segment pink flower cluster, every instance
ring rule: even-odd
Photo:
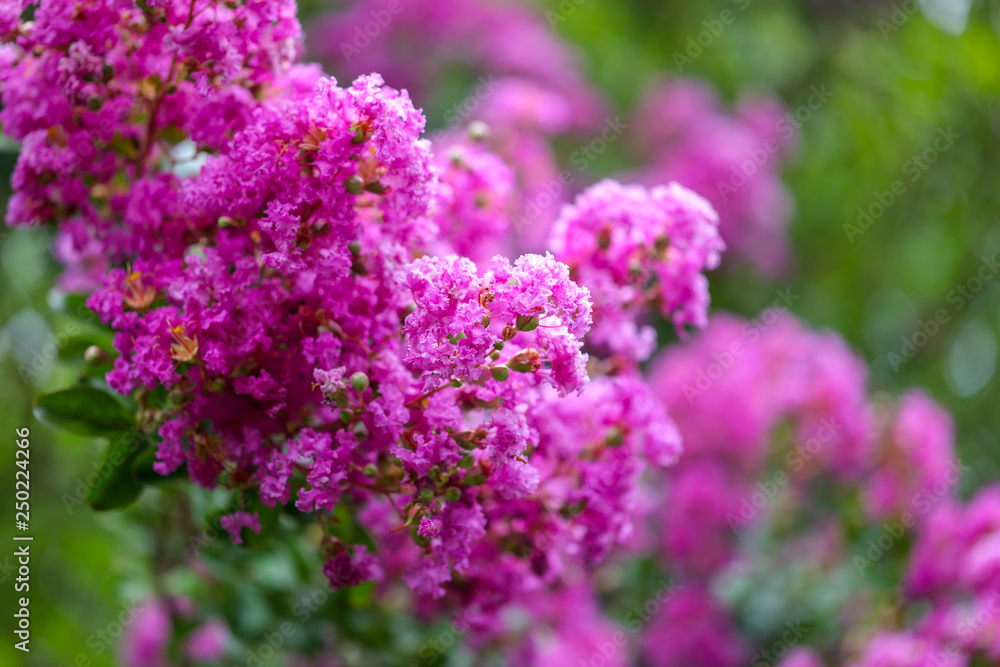
[[[603,104],[576,73],[574,59],[529,10],[471,0],[358,3],[317,28],[333,59],[429,88],[441,66],[404,40],[414,30],[443,44],[445,60],[471,52],[472,64],[504,75],[455,113],[456,126],[431,141],[408,93],[366,73],[347,86],[298,61],[301,31],[291,1],[0,0],[0,123],[21,145],[9,222],[56,225],[55,255],[66,264],[63,289],[89,293],[88,304],[116,333],[107,386],[134,399],[142,425],[155,428],[156,472],[183,471],[201,487],[230,489],[253,501],[219,520],[233,543],[255,542],[278,511],[314,519],[323,574],[334,589],[376,582],[375,594],[395,594],[402,581],[419,616],[462,610],[472,648],[500,647],[515,665],[627,664],[637,651],[649,665],[742,665],[759,641],[740,622],[740,599],[725,584],[754,567],[804,567],[812,578],[874,571],[880,556],[852,552],[857,536],[886,526],[870,540],[882,555],[912,530],[916,541],[897,595],[905,612],[897,619],[854,611],[879,594],[864,582],[845,592],[842,640],[789,652],[782,667],[968,665],[971,657],[1000,661],[996,615],[1000,610],[1000,490],[991,488],[960,505],[951,420],[929,397],[915,390],[896,400],[870,395],[864,365],[839,338],[770,311],[754,321],[709,316],[707,278],[727,245],[771,273],[787,263],[783,231],[791,205],[776,173],[792,135],[772,102],[745,102],[730,115],[702,85],[678,80],[653,89],[631,123],[650,160],[633,186],[605,179],[577,194],[579,175],[560,170],[550,138],[594,126]],[[603,616],[595,582],[615,579],[615,550],[650,555],[647,565],[675,579],[615,624]],[[194,615],[172,599],[147,605],[122,647],[124,664],[163,664],[174,627]],[[182,653],[192,661],[219,659],[229,631],[213,620],[187,636]],[[706,330],[655,359],[657,325]]]
[[[650,382],[675,419],[686,450],[678,463],[662,475],[663,491],[653,491],[651,538],[665,568],[681,580],[683,591],[645,632],[644,652],[649,664],[671,666],[693,663],[723,667],[744,664],[752,643],[738,631],[735,615],[713,591],[728,576],[746,577],[758,557],[771,564],[796,563],[821,576],[833,576],[842,567],[858,574],[863,584],[851,592],[861,601],[871,595],[864,578],[881,567],[879,560],[912,530],[919,536],[901,597],[916,603],[922,596],[935,606],[911,627],[886,626],[857,654],[849,645],[825,648],[855,667],[958,665],[982,651],[994,660],[996,619],[981,617],[985,609],[1000,609],[1000,601],[991,598],[1000,582],[992,578],[990,531],[996,527],[996,492],[983,491],[966,510],[956,505],[956,488],[964,470],[954,455],[951,418],[924,394],[912,390],[895,402],[868,397],[864,366],[835,335],[810,332],[792,318],[771,313],[751,321],[717,315],[706,329],[685,346],[667,351],[653,363]],[[782,667],[822,666],[820,654],[803,648],[785,658]],[[847,535],[861,526],[878,528],[864,548],[852,553]],[[777,541],[761,555],[759,537],[798,525],[797,535]],[[857,503],[859,515],[843,514],[826,499],[832,492],[840,503]],[[838,620],[848,628],[861,619],[846,616]]]
[[[386,87],[379,75],[362,76],[347,88],[294,61],[299,30],[289,3],[157,2],[138,8],[118,0],[39,4],[34,22],[11,25],[2,92],[4,128],[22,141],[11,222],[58,224],[60,255],[86,263],[93,252],[113,263],[88,303],[114,330],[116,356],[107,384],[136,399],[143,422],[156,427],[156,471],[166,475],[183,467],[200,486],[236,489],[277,510],[291,504],[329,528],[339,502],[349,507],[373,544],[355,544],[327,534],[317,546],[327,561],[322,570],[334,587],[403,579],[429,607],[465,609],[478,642],[505,630],[501,610],[527,596],[576,581],[632,535],[641,473],[673,464],[681,441],[667,412],[642,379],[628,341],[648,336],[648,318],[661,315],[680,327],[705,323],[708,297],[703,271],[716,267],[721,249],[715,213],[703,199],[675,184],[648,190],[602,182],[564,210],[550,253],[522,255],[512,262],[493,248],[509,225],[512,171],[477,142],[461,140],[437,158],[422,135],[424,119],[405,93]],[[221,520],[235,543],[262,530],[258,513],[239,511]],[[588,339],[596,302],[600,333]],[[95,262],[84,274],[93,278],[104,269]]]
[[[553,229],[552,244],[558,258],[569,266],[575,280],[589,286],[594,297],[596,325],[590,342],[605,346],[613,353],[643,361],[656,348],[655,333],[636,318],[645,311],[657,311],[680,329],[686,325],[705,326],[708,300],[708,285],[702,269],[717,267],[724,245],[717,234],[718,219],[714,210],[706,201],[675,183],[650,190],[637,186],[623,186],[613,181],[604,181],[589,189],[563,210]]]
[[[13,177],[14,193],[8,205],[7,222],[13,224],[55,221],[60,223],[59,254],[69,265],[63,284],[70,289],[91,289],[105,272],[108,258],[121,259],[138,252],[177,251],[186,245],[183,227],[163,223],[179,214],[175,194],[179,174],[201,156],[226,151],[234,134],[246,126],[261,101],[295,84],[307,72],[294,65],[301,39],[294,1],[255,0],[237,4],[221,2],[191,3],[186,0],[158,1],[143,9],[130,2],[26,2],[5,0],[0,11],[6,22],[0,26],[0,121],[6,134],[22,142],[21,156]],[[36,4],[33,22],[20,22],[22,9]]]

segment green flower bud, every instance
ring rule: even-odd
[[[357,175],[353,175],[344,182],[345,186],[348,192],[355,195],[360,194],[364,189],[365,184],[361,176]]]
[[[535,330],[539,324],[539,318],[535,315],[530,316],[518,315],[516,322],[517,328],[521,331],[529,332]]]
[[[368,388],[370,383],[367,375],[363,372],[359,371],[351,375],[350,382],[352,386],[359,394],[364,392]]]

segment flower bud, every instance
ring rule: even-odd
[[[533,348],[528,348],[515,355],[508,361],[508,365],[511,370],[524,373],[535,372],[541,367],[540,355],[539,351]]]
[[[526,316],[524,315],[518,315],[516,322],[517,328],[521,331],[529,332],[535,330],[539,324],[539,320],[537,315]]]
[[[351,375],[350,382],[352,386],[359,394],[364,392],[368,388],[370,383],[367,375],[363,372],[359,371]]]
[[[85,363],[92,366],[95,365],[108,363],[109,359],[107,353],[98,346],[92,345],[87,348],[84,354]]]
[[[344,184],[348,192],[355,195],[360,194],[364,189],[364,181],[361,176],[355,174],[346,180]]]

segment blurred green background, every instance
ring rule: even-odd
[[[889,32],[891,16],[903,3],[740,0],[677,1],[649,0],[577,0],[553,28],[579,48],[588,77],[605,90],[618,110],[629,111],[646,83],[661,74],[677,74],[673,54],[726,8],[737,17],[683,73],[710,81],[729,101],[751,89],[777,94],[792,110],[806,101],[813,86],[823,85],[834,94],[801,128],[798,148],[782,173],[797,203],[790,229],[795,263],[785,276],[768,281],[749,269],[718,271],[711,279],[713,307],[752,316],[774,301],[776,288],[801,296],[793,311],[810,325],[837,330],[869,364],[872,388],[897,394],[906,387],[920,384],[955,416],[960,457],[974,467],[962,486],[962,494],[1000,476],[997,362],[1000,319],[1000,279],[988,280],[959,310],[948,294],[967,283],[1000,248],[1000,150],[1000,3],[936,0]],[[4,435],[2,544],[13,545],[14,429],[31,427],[32,535],[32,653],[27,657],[13,649],[12,619],[5,615],[0,665],[116,665],[115,650],[96,633],[114,631],[114,619],[151,592],[160,546],[149,522],[168,521],[169,491],[146,493],[137,509],[99,516],[78,503],[78,486],[100,458],[101,444],[54,432],[32,419],[30,402],[37,392],[71,384],[80,370],[80,345],[64,346],[63,355],[26,382],[18,371],[71,323],[49,292],[58,270],[51,256],[51,230],[2,228],[0,239],[3,290],[0,299],[0,426]],[[213,544],[205,558],[234,559],[233,577],[253,576],[262,586],[240,598],[219,600],[220,613],[240,612],[244,637],[288,613],[290,595],[308,596],[317,590],[318,557],[289,540],[289,546],[261,564]],[[904,173],[905,165],[948,127],[959,138],[860,235],[851,239],[845,229]],[[942,308],[949,319],[910,359],[894,368],[889,357]],[[13,546],[0,549],[0,596],[6,609],[13,609]],[[6,199],[17,146],[0,143],[0,207]],[[594,178],[618,171],[625,162],[614,145],[587,174]],[[446,91],[434,106],[445,110],[466,93],[456,84],[452,100]],[[303,9],[306,18],[321,7],[314,0]],[[442,125],[428,106],[429,125]],[[195,503],[226,502],[196,495]],[[559,2],[538,3],[559,13]]]

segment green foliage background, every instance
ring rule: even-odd
[[[737,17],[682,73],[711,81],[729,101],[752,89],[778,94],[792,110],[806,101],[813,86],[824,85],[834,96],[802,126],[798,150],[783,172],[798,205],[790,230],[796,260],[788,275],[770,281],[745,268],[719,270],[712,277],[713,307],[753,316],[774,301],[776,289],[790,288],[800,299],[793,310],[808,323],[839,332],[869,364],[873,389],[894,393],[920,384],[955,416],[960,457],[973,468],[962,484],[963,495],[999,477],[997,335],[1000,324],[1000,280],[991,280],[958,312],[947,300],[950,291],[976,274],[983,260],[1000,252],[1000,150],[1000,3],[974,1],[968,26],[958,35],[940,29],[919,12],[898,26],[888,23],[896,6],[888,2],[752,1],[573,0],[538,4],[552,12],[554,30],[579,46],[588,76],[607,91],[618,110],[629,110],[646,83],[663,74],[678,74],[674,55],[727,8]],[[246,553],[216,541],[204,551],[216,574],[210,583],[176,575],[177,565],[160,559],[183,496],[174,490],[147,491],[138,507],[123,513],[98,514],[68,501],[102,454],[101,443],[56,432],[33,420],[30,401],[37,392],[71,384],[80,372],[80,347],[72,346],[42,374],[25,381],[17,369],[72,320],[57,309],[49,291],[57,270],[50,253],[51,230],[3,228],[0,244],[0,396],[2,433],[0,551],[0,601],[12,610],[14,429],[31,427],[32,653],[28,657],[14,650],[11,617],[5,614],[0,664],[115,666],[114,649],[96,634],[115,630],[114,619],[152,591],[155,571],[171,572],[168,586],[212,599],[240,637],[233,664],[241,664],[255,640],[296,614],[294,605],[322,590],[318,559],[292,522],[278,526],[280,549]],[[401,653],[367,664],[396,664],[418,654],[424,640],[442,630],[416,627],[388,608],[367,608],[363,589],[328,600],[290,643],[307,649],[319,617],[331,616],[352,639],[343,649],[363,662],[392,642]],[[902,174],[905,162],[931,145],[939,130],[951,128],[960,138],[862,235],[850,240],[844,229]],[[951,320],[896,372],[887,357],[942,307]],[[466,95],[459,75],[425,105],[431,126],[440,125],[440,113]],[[17,146],[0,143],[0,202],[5,201]],[[626,162],[616,145],[593,166],[588,178],[614,173]],[[193,515],[206,517],[229,501],[224,495],[195,494]],[[304,15],[317,11],[320,2],[305,2]],[[448,660],[460,665],[463,654],[452,652]]]

